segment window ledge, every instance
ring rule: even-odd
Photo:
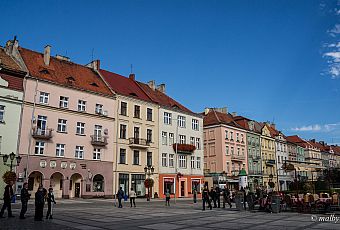
[[[63,134],[68,134],[68,132],[58,131],[55,132]]]
[[[76,133],[77,136],[86,136],[86,134],[78,134]]]

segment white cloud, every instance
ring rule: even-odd
[[[336,52],[329,52],[324,54],[324,56],[326,56],[339,60],[340,56],[340,51]]]
[[[318,131],[323,132],[331,132],[339,128],[340,128],[340,122],[337,123],[327,124],[322,125],[318,124],[311,125],[307,125],[299,127],[291,128],[292,131],[305,132],[314,132]]]
[[[328,31],[331,36],[335,37],[337,35],[335,34],[340,34],[340,24],[336,24],[332,29]]]

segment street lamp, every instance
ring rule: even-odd
[[[148,179],[150,183],[151,175],[155,174],[154,173],[154,167],[149,165],[147,166],[145,166],[144,169],[145,174],[148,178]],[[147,201],[150,201],[150,184],[149,182],[148,191]]]
[[[15,166],[19,166],[20,163],[22,158],[21,156],[17,156],[17,158],[16,156],[13,151],[11,154],[7,155],[8,154],[2,155],[3,160],[3,164],[10,167],[10,171],[12,171],[14,165]],[[7,163],[8,159],[10,159],[10,163]],[[16,158],[16,163],[16,164],[13,163]]]

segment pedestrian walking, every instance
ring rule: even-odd
[[[166,198],[166,204],[164,205],[169,206],[170,206],[170,193],[168,188],[165,194]]]
[[[50,187],[47,195],[47,199],[48,209],[46,217],[46,219],[53,219],[53,207],[56,203],[53,191],[53,189],[54,188]]]
[[[35,213],[34,220],[37,221],[42,221],[43,217],[43,212],[45,200],[44,193],[44,189],[41,184],[35,194]]]
[[[217,207],[220,208],[220,199],[221,191],[219,187],[218,186],[215,188],[215,192],[216,198],[215,198],[217,203]]]
[[[4,202],[2,208],[0,212],[0,218],[3,218],[4,211],[7,209],[8,215],[9,218],[14,217],[12,214],[11,205],[11,201],[14,194],[12,186],[13,186],[14,182],[15,181],[9,181],[9,184],[6,185],[3,198]]]
[[[197,190],[198,189],[194,188],[193,193],[193,202],[196,203],[197,203]]]
[[[214,205],[214,209],[215,208],[217,207],[216,202],[216,192],[212,186],[209,194],[211,201],[213,201]]]
[[[205,186],[202,192],[202,196],[203,210],[202,208],[203,212],[205,209],[206,203],[208,203],[208,207],[209,207],[211,211],[212,209],[212,207],[209,195],[209,191],[207,187]]]
[[[117,194],[119,204],[118,208],[122,208],[123,207],[122,204],[122,200],[124,197],[124,190],[123,192],[122,188],[121,186],[117,193],[116,196]]]
[[[132,187],[131,190],[129,194],[130,200],[130,201],[131,208],[133,204],[135,208],[136,206],[135,202],[136,196],[137,196],[135,191],[133,189]]]
[[[224,186],[223,195],[223,208],[225,208],[225,205],[226,203],[229,204],[229,205],[231,209],[232,205],[230,201],[230,192],[229,187],[228,189],[226,185]]]
[[[23,185],[23,188],[21,190],[21,200],[22,206],[20,214],[20,219],[25,219],[25,214],[27,210],[28,200],[30,199],[30,195],[28,191],[28,184],[26,181]]]

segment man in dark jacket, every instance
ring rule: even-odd
[[[215,208],[217,207],[216,202],[216,193],[213,187],[212,187],[210,191],[209,196],[210,196],[212,201],[213,201],[214,205],[214,209]]]
[[[216,197],[217,207],[220,208],[220,199],[221,191],[219,187],[217,186],[215,189],[215,191],[216,195],[215,193]]]
[[[47,212],[46,219],[53,219],[52,214],[53,216],[53,210],[52,212],[53,207],[52,205],[56,204],[54,196],[53,189],[51,186],[49,189],[49,191],[47,195],[48,210]]]
[[[207,187],[204,187],[203,191],[202,191],[203,211],[205,210],[205,204],[208,203],[208,205],[211,211],[212,207],[209,196],[209,191]]]
[[[30,194],[28,192],[28,184],[26,181],[23,185],[23,188],[21,190],[21,200],[22,206],[20,214],[20,219],[25,219],[25,214],[27,210],[27,207],[28,201],[30,198]]]
[[[13,187],[14,182],[12,181],[10,181],[9,184],[7,184],[5,188],[4,195],[3,200],[4,198],[4,203],[0,212],[0,218],[3,218],[3,215],[6,208],[8,212],[8,217],[15,217],[12,214],[11,205],[11,201],[13,194],[14,196],[12,185]]]
[[[43,216],[44,202],[45,204],[44,190],[42,186],[43,185],[40,185],[37,192],[35,194],[35,215],[34,220],[37,221],[42,221]]]
[[[122,200],[124,197],[124,190],[123,192],[122,188],[121,186],[117,193],[117,196],[119,204],[118,208],[122,208]]]
[[[230,201],[230,191],[226,185],[225,186],[223,192],[223,208],[225,208],[225,204],[228,203],[231,209],[232,205]]]

